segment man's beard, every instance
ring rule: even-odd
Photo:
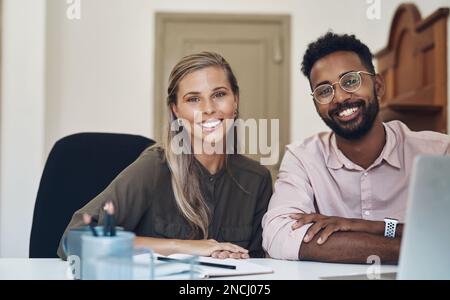
[[[374,91],[374,98],[366,105],[364,101],[361,100],[353,102],[351,104],[347,101],[339,104],[334,110],[329,112],[326,118],[321,115],[320,116],[329,128],[336,134],[341,137],[345,139],[351,140],[355,140],[360,138],[367,134],[370,129],[372,128],[379,111],[379,103],[378,103],[376,91]],[[350,108],[357,106],[361,109],[360,115],[355,119],[345,123],[335,120],[335,112],[342,109]]]

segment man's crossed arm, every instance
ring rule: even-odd
[[[291,228],[295,230],[307,224],[313,223],[305,235],[300,247],[298,256],[299,260],[306,260],[343,263],[367,263],[368,256],[377,255],[380,259],[382,264],[397,264],[398,262],[403,225],[398,225],[395,238],[390,238],[384,237],[384,222],[380,221],[370,221],[359,219],[350,219],[338,217],[331,217],[318,214],[293,214],[289,216],[297,221]]]

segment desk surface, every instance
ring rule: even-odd
[[[345,264],[336,264],[312,262],[287,261],[271,259],[250,259],[251,262],[271,267],[275,272],[271,274],[242,276],[236,277],[223,277],[214,279],[271,280],[315,279],[319,279],[325,277],[359,275],[363,275],[367,274],[368,269],[373,270],[376,266]],[[0,261],[0,280],[7,280],[11,279],[20,280],[27,280],[31,279],[38,280],[65,280],[69,278],[66,274],[68,267],[67,262],[57,259],[26,259],[2,258]],[[384,273],[389,273],[396,272],[397,266],[380,266],[379,272]]]

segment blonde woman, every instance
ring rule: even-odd
[[[183,57],[172,70],[169,80],[167,103],[169,122],[162,145],[149,148],[132,164],[121,173],[104,191],[75,213],[67,229],[83,225],[83,214],[89,214],[101,225],[104,214],[102,207],[108,201],[112,201],[116,209],[116,224],[136,233],[135,246],[152,248],[155,252],[165,255],[182,253],[221,258],[236,258],[263,257],[261,221],[272,193],[271,173],[258,163],[238,154],[230,154],[225,142],[233,131],[230,125],[238,117],[239,87],[230,66],[223,57],[215,53],[203,52]],[[200,151],[193,146],[210,142],[219,151]],[[181,154],[177,147],[180,135],[188,138],[183,142]],[[65,258],[60,246],[58,256]]]

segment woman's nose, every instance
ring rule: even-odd
[[[202,112],[207,114],[211,114],[215,112],[215,106],[213,102],[214,101],[209,100],[205,100],[202,107]]]

